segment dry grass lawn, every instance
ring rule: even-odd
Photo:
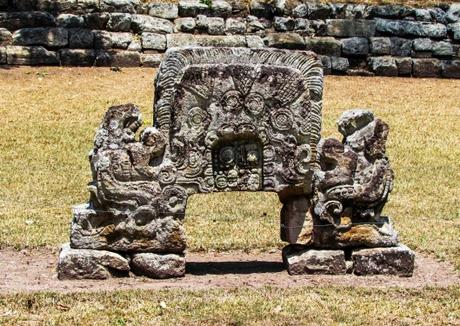
[[[56,246],[68,239],[71,204],[87,201],[88,196],[85,186],[91,176],[86,156],[91,147],[95,129],[108,106],[132,101],[141,107],[147,124],[152,123],[152,81],[155,70],[145,69],[124,69],[121,73],[112,72],[107,68],[94,69],[44,68],[20,68],[0,71],[0,247],[23,247]],[[460,286],[444,289],[372,289],[341,287],[232,289],[198,290],[130,291],[64,294],[49,293],[0,295],[0,325],[36,324],[45,325],[80,324],[87,325],[248,325],[460,325]],[[446,80],[328,77],[326,81],[324,104],[324,135],[338,136],[333,123],[344,109],[367,106],[391,125],[388,151],[397,176],[395,188],[386,210],[394,219],[403,241],[416,249],[450,261],[460,270],[460,147],[460,81]],[[278,216],[279,204],[276,195],[263,193],[199,195],[191,198],[186,220],[190,250],[267,250],[282,246],[278,238]]]
[[[47,293],[0,296],[0,324],[9,325],[184,325],[360,325],[458,325],[460,321],[460,287],[441,289],[430,288],[418,290],[388,289],[333,288],[312,288],[280,289],[267,287],[259,289],[218,289],[210,291],[190,291],[178,290],[156,291],[133,291],[92,294],[59,294]]]

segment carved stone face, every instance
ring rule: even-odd
[[[211,188],[209,182],[198,181],[206,191],[274,189],[283,182],[287,185],[301,180],[310,168],[310,134],[311,116],[310,97],[303,78],[295,69],[258,65],[246,65],[237,64],[228,66],[214,65],[204,65],[191,66],[185,70],[175,93],[174,113],[171,117],[170,138],[175,140],[170,144],[171,155],[180,175],[178,181],[189,178],[184,171],[190,171],[190,163],[185,158],[194,153],[205,152],[199,158],[200,162],[195,162],[195,168],[202,170],[195,175],[203,180],[207,177],[206,170],[211,171],[214,181]],[[278,148],[273,154],[266,157],[263,154],[265,148]]]
[[[165,162],[171,162],[177,174],[176,182],[193,193],[234,190],[259,190],[280,192],[289,187],[304,188],[305,180],[312,176],[312,164],[316,164],[316,146],[320,137],[322,82],[322,71],[318,59],[309,53],[274,50],[266,51],[251,49],[224,48],[203,50],[198,48],[180,51],[167,56],[161,67],[156,87],[155,125],[167,135],[169,142],[165,150]],[[193,153],[193,167],[189,158]],[[207,51],[214,52],[211,57]]]

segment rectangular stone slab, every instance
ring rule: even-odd
[[[130,270],[129,264],[127,259],[119,254],[113,252],[102,250],[78,249],[72,249],[69,244],[64,244],[61,249],[59,256],[58,267],[58,279],[106,279],[115,276],[127,276]]]
[[[171,216],[166,216],[155,218],[146,212],[144,215],[140,214],[135,215],[122,213],[116,213],[108,211],[100,211],[89,208],[87,204],[82,204],[73,207],[73,218],[71,236],[71,248],[107,250],[125,252],[163,252],[180,253],[185,250],[185,236],[182,224],[180,220]]]
[[[303,249],[298,249],[290,246],[283,248],[283,260],[288,272],[290,275],[313,274],[345,274],[347,270],[345,259],[345,255],[343,250],[325,250]]]
[[[164,279],[165,278],[181,277],[185,275],[186,261],[184,255],[169,254],[141,253],[131,255],[131,260],[130,264],[132,269],[135,274],[152,278]]]
[[[352,254],[352,259],[354,263],[354,273],[358,275],[373,275],[377,274],[396,275],[407,277],[412,276],[414,268],[414,260],[415,256],[414,252],[404,245],[401,244],[395,247],[381,248],[375,248],[355,250]]]

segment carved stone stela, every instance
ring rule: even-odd
[[[268,49],[228,48],[182,48],[169,50],[159,69],[155,84],[154,125],[137,134],[142,124],[139,109],[132,104],[110,107],[96,134],[94,145],[89,157],[93,179],[89,186],[90,196],[89,204],[74,206],[70,242],[61,249],[58,267],[59,278],[102,278],[127,275],[132,272],[154,278],[178,277],[185,274],[184,251],[186,247],[183,224],[188,197],[194,194],[227,191],[270,191],[278,193],[283,206],[281,213],[281,239],[291,244],[283,250],[283,258],[290,273],[343,273],[354,270],[358,274],[374,273],[412,274],[414,253],[398,244],[397,235],[387,217],[380,215],[392,187],[393,175],[384,150],[389,127],[370,112],[362,110],[346,112],[339,121],[339,130],[344,136],[343,142],[320,138],[323,79],[320,60],[311,52]],[[350,261],[346,262],[344,250],[354,250]],[[381,269],[371,270],[364,265],[375,265],[375,260]],[[404,266],[398,265],[402,257],[408,261]],[[363,252],[374,247],[375,253]]]

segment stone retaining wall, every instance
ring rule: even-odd
[[[208,46],[269,47],[311,50],[321,55],[326,74],[373,75],[460,78],[460,3],[448,4],[430,8],[414,8],[396,5],[375,6],[347,4],[325,4],[309,2],[253,0],[249,3],[241,0],[214,0],[208,5],[196,0],[182,0],[177,4],[143,3],[139,0],[0,0],[0,65],[131,66],[157,66],[167,48],[187,45]]]

